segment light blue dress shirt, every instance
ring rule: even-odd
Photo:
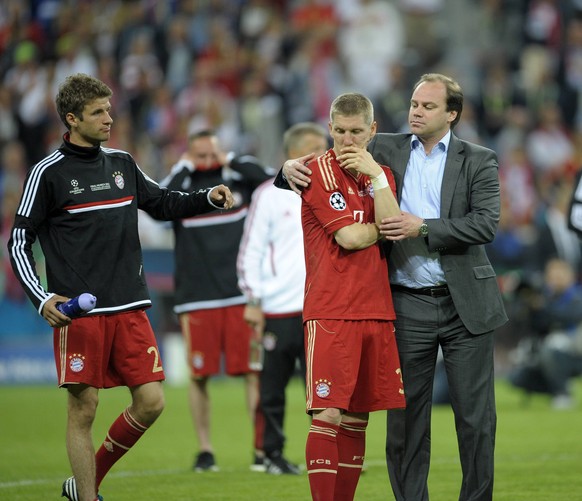
[[[403,181],[403,186],[400,206],[401,210],[415,215],[423,219],[440,219],[441,188],[451,132],[449,131],[427,156],[422,144],[415,134],[411,139],[411,153]],[[429,252],[427,244],[424,238],[410,238],[402,241],[394,242],[389,261],[390,277],[391,283],[413,288],[428,287],[447,283],[440,262],[438,252]]]

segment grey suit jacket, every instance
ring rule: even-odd
[[[481,334],[498,328],[508,320],[499,289],[495,272],[486,254],[484,246],[495,238],[500,214],[500,190],[497,157],[492,150],[461,140],[452,134],[447,157],[441,191],[440,218],[427,220],[429,231],[428,243],[430,251],[439,251],[442,265],[455,307],[467,330],[473,334]],[[403,181],[411,150],[411,134],[390,134],[380,133],[375,136],[368,148],[376,161],[391,168],[395,178],[399,202],[401,197]]]

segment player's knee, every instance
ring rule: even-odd
[[[161,400],[142,402],[138,405],[134,405],[134,411],[136,419],[145,426],[151,426],[161,414],[164,408],[164,402],[163,397]]]
[[[132,409],[136,419],[146,426],[150,426],[159,417],[163,410],[165,405],[165,399],[161,385],[153,385],[146,388],[142,387],[140,390],[133,393],[133,398]]]
[[[165,399],[163,393],[160,392],[159,394],[145,402],[144,406],[143,411],[146,415],[146,419],[149,424],[153,423],[161,414],[165,406]]]
[[[313,413],[313,418],[333,424],[338,425],[340,424],[342,417],[342,411],[337,408],[327,408]]]
[[[86,389],[79,391],[80,387],[69,388],[68,405],[68,418],[70,423],[74,423],[79,426],[90,427],[94,420],[99,400],[97,392],[90,389]]]
[[[148,409],[149,418],[151,423],[157,419],[162,413],[165,406],[165,400],[162,394],[162,396],[150,405]]]

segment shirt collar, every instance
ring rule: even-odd
[[[436,147],[442,151],[446,153],[449,147],[451,136],[451,129],[447,133],[439,142]],[[420,146],[420,142],[419,137],[412,133],[411,140],[411,150],[413,150]]]

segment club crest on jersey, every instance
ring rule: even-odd
[[[123,189],[125,185],[125,184],[122,172],[117,171],[113,173],[114,181],[116,185],[119,189]]]
[[[84,368],[84,362],[85,358],[83,355],[74,353],[73,354],[69,356],[69,365],[70,369],[74,372],[79,372],[83,370]]]
[[[330,195],[329,201],[330,205],[334,210],[341,211],[346,208],[346,204],[345,200],[343,196],[340,192],[335,192]]]
[[[265,350],[268,351],[273,351],[276,347],[277,342],[277,338],[275,334],[271,332],[265,332],[263,336],[263,345]]]
[[[315,391],[316,395],[320,398],[326,398],[330,395],[331,391],[331,382],[325,379],[320,379],[315,382]]]

